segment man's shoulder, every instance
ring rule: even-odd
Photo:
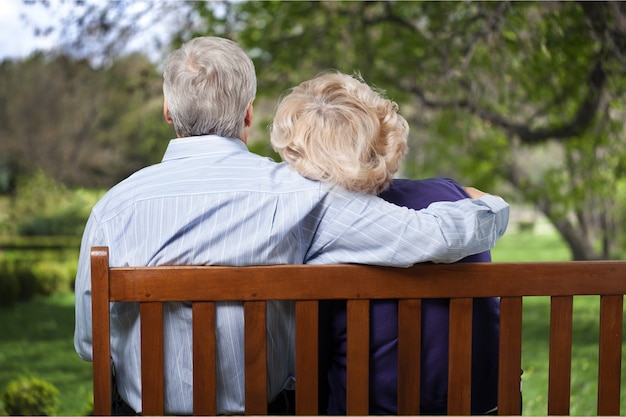
[[[141,201],[173,199],[213,194],[225,196],[238,194],[283,195],[310,194],[319,199],[326,191],[324,184],[303,177],[284,163],[277,163],[268,158],[251,154],[241,156],[246,162],[236,157],[228,161],[222,161],[215,166],[211,166],[209,161],[180,161],[174,170],[170,164],[162,163],[146,167],[134,173],[111,188],[94,207],[94,211],[105,217],[115,215]]]

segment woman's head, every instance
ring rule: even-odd
[[[256,94],[256,77],[253,63],[239,45],[227,39],[216,37],[199,37],[188,42],[171,54],[165,68],[163,90],[168,112],[178,136],[183,137],[213,134],[233,138],[241,138],[244,128],[244,120],[246,113]]]
[[[408,123],[398,112],[397,104],[385,98],[362,81],[343,73],[325,73],[305,82],[290,90],[279,102],[271,129],[271,144],[282,158],[305,177],[343,186],[353,191],[376,194],[387,188],[407,150]]]

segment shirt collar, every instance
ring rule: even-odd
[[[213,135],[208,135],[204,136],[199,136],[171,139],[163,157],[163,162],[170,160],[202,156],[222,154],[226,152],[241,151],[248,152],[246,144],[238,139],[234,139]]]

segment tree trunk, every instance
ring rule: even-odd
[[[568,245],[572,253],[572,260],[576,261],[589,260],[598,260],[603,257],[595,251],[593,245],[588,236],[584,234],[580,228],[575,228],[569,220],[560,220],[552,221],[553,224]]]

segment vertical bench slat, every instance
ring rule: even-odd
[[[398,415],[420,415],[421,391],[420,381],[421,375],[421,299],[416,299],[412,300],[398,300],[398,307]]]
[[[92,295],[92,319],[93,337],[92,345],[93,355],[94,411],[94,415],[111,415],[112,395],[112,381],[110,355],[110,337],[109,304],[108,300],[109,286],[108,248],[95,248],[91,253]]]
[[[267,358],[266,319],[267,313],[265,301],[249,301],[243,303],[244,307],[245,349],[245,415],[267,415]]]
[[[216,354],[215,345],[216,341],[215,336],[215,306],[214,302],[192,302],[193,338],[193,409],[194,415],[216,415]]]
[[[600,327],[599,350],[598,391],[598,415],[620,415],[621,371],[622,336],[623,316],[623,295],[612,295],[610,296],[601,296],[600,301]]]
[[[573,296],[552,296],[551,301],[550,327],[549,372],[548,403],[548,415],[568,415],[570,404],[571,366],[572,338],[572,326]]]
[[[347,368],[346,383],[347,387],[346,410],[348,415],[365,415],[369,414],[369,300],[347,300]]]
[[[448,415],[470,415],[471,411],[471,379],[472,321],[473,299],[469,298],[452,298],[450,302],[449,371],[448,384]]]
[[[499,367],[498,396],[498,415],[521,415],[521,409],[520,383],[521,361],[522,335],[522,297],[502,297],[500,307],[501,311],[500,324]]]
[[[141,329],[141,351],[142,395],[142,415],[164,415],[164,369],[163,328],[163,304],[159,302],[142,302],[140,305]]]
[[[319,324],[318,307],[318,301],[296,301],[296,375],[298,375],[296,395],[296,415],[318,415],[318,409],[318,328]]]

